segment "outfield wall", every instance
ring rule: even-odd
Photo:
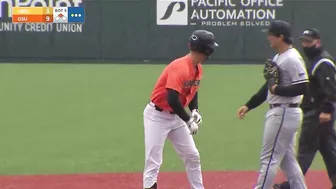
[[[299,36],[300,32],[307,27],[318,27],[321,31],[324,42],[331,53],[336,53],[336,38],[334,34],[336,29],[334,24],[336,1],[332,0],[231,0],[188,0],[177,0],[181,2],[171,6],[171,14],[166,14],[167,20],[160,20],[164,15],[171,0],[39,0],[48,5],[50,1],[52,6],[60,5],[85,6],[86,24],[10,24],[11,17],[8,7],[20,5],[14,0],[0,0],[0,44],[0,55],[2,62],[10,61],[23,62],[39,60],[44,61],[116,61],[169,60],[173,57],[179,56],[185,53],[187,49],[187,40],[192,31],[196,29],[206,29],[214,32],[220,46],[212,59],[222,63],[236,61],[247,63],[265,59],[273,53],[268,46],[265,34],[260,31],[267,26],[272,19],[283,19],[292,23],[295,36]],[[25,6],[31,6],[32,0],[25,0]],[[159,24],[173,24],[171,25],[157,25]],[[321,18],[316,18],[317,14]],[[259,1],[260,6],[256,5]]]

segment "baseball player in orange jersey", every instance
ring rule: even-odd
[[[144,110],[144,127],[145,149],[145,164],[143,176],[143,187],[146,189],[157,189],[157,179],[162,162],[163,150],[165,142],[167,138],[171,141],[176,151],[183,161],[188,177],[188,179],[192,189],[204,189],[202,177],[199,153],[192,136],[197,133],[199,126],[203,120],[198,110],[198,92],[200,81],[202,77],[202,63],[213,53],[214,48],[218,46],[215,40],[213,33],[203,30],[195,30],[189,40],[189,45],[190,53],[182,57],[175,60],[165,67],[162,73],[158,79],[150,98],[150,102]],[[187,105],[191,112],[190,116],[185,109]]]

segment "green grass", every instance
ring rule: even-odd
[[[143,160],[144,154],[142,113],[145,106],[148,102],[152,88],[164,65],[112,65],[40,64],[0,64],[0,150],[0,174],[37,174],[72,173],[123,172],[141,172],[143,168]],[[248,65],[236,66],[204,65],[204,75],[200,92],[200,106],[204,121],[200,132],[195,138],[202,157],[202,165],[204,170],[257,170],[259,166],[259,155],[264,117],[267,107],[263,106],[250,113],[244,121],[236,120],[235,114],[238,107],[244,103],[260,86],[263,82],[261,75],[261,67]],[[164,155],[163,171],[182,171],[184,167],[168,141]],[[312,167],[320,169],[324,168],[320,155]]]

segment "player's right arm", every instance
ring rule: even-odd
[[[167,101],[171,108],[172,108],[173,112],[177,114],[183,121],[188,122],[190,119],[191,118],[189,114],[187,113],[179,99],[180,93],[182,92],[183,86],[183,81],[184,81],[183,77],[183,73],[182,73],[177,70],[176,71],[172,71],[168,73],[167,82],[166,81],[167,97]]]
[[[268,91],[268,83],[266,82],[259,90],[256,94],[253,95],[245,105],[248,109],[249,110],[251,110],[259,106],[267,99]]]
[[[259,90],[257,93],[252,96],[246,104],[238,109],[237,116],[239,119],[243,119],[244,118],[246,113],[251,110],[261,105],[267,99],[268,91],[268,82],[266,82]]]

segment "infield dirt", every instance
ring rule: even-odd
[[[0,176],[0,189],[121,189],[119,188],[128,189],[140,189],[142,182],[142,173],[113,173],[111,174],[89,174],[67,175],[49,175],[41,176],[43,175],[23,176]],[[204,182],[207,189],[252,189],[257,177],[257,173],[252,171],[222,171],[220,172],[204,172]],[[165,172],[160,174],[158,183],[160,189],[189,189],[185,173]],[[309,189],[327,189],[331,187],[326,173],[321,171],[310,171],[306,177]],[[280,181],[284,180],[284,176],[281,173],[277,176],[276,181]]]

